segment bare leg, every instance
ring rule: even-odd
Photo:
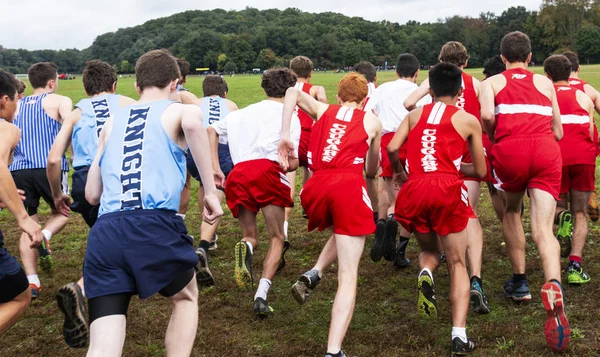
[[[186,214],[188,210],[191,197],[191,176],[188,171],[186,178],[186,179],[180,198],[180,204],[179,208],[178,213],[181,214],[185,215]]]
[[[322,276],[324,270],[333,264],[337,258],[337,254],[336,235],[332,234],[323,249],[320,255],[316,264],[313,268],[319,272],[319,276]]]
[[[284,241],[283,226],[285,213],[284,208],[272,205],[270,205],[261,209],[264,215],[270,239],[270,246],[264,261],[262,277],[271,280],[275,274],[280,261]]]
[[[20,238],[19,245],[20,252],[23,268],[26,275],[37,275],[37,268],[38,250],[30,248],[31,242],[28,235],[23,232]],[[34,221],[39,223],[39,219],[37,214],[30,216]]]
[[[497,189],[496,189],[491,182],[487,182],[488,187],[493,208],[499,221],[502,223],[504,217],[504,213],[506,204],[503,194],[502,196]]]
[[[203,221],[202,221],[200,229],[200,235],[201,241],[206,241],[210,243],[211,242],[213,237],[217,230],[220,222],[220,218],[216,223],[212,225]],[[221,203],[225,197],[223,192],[219,190],[217,190],[217,196],[219,199]]]
[[[392,179],[393,178],[389,177],[384,178],[384,179],[387,189],[389,200],[389,204],[390,204],[387,210],[387,215],[392,214],[394,214],[394,212],[396,201],[397,196],[399,191],[395,189],[393,185]],[[379,213],[382,214],[382,212]]]
[[[448,269],[450,276],[450,299],[452,306],[452,321],[453,327],[466,327],[466,322],[469,305],[470,292],[469,277],[466,267],[465,258],[467,247],[467,236],[466,229],[460,232],[450,234],[441,238],[442,243],[446,256]]]
[[[27,289],[20,294],[11,301],[4,303],[0,304],[0,336],[19,320],[20,317],[24,314],[28,307],[31,300],[31,289]]]
[[[421,233],[415,232],[415,235],[419,244],[421,251],[419,255],[419,265],[420,269],[429,269],[432,273],[437,269],[440,263],[441,253],[440,249],[438,242],[438,237],[435,232],[425,233]]]
[[[524,232],[521,220],[521,203],[525,192],[515,193],[509,193],[505,192],[503,194],[506,200],[505,212],[503,222],[503,232],[509,257],[511,261],[513,272],[515,274],[524,274],[526,270],[525,254],[526,244]],[[551,220],[553,217],[553,212],[551,215]]]
[[[307,181],[312,177],[312,175],[311,171],[307,168],[303,168],[303,186],[306,185]]]
[[[390,208],[390,202],[389,195],[387,191],[387,186],[383,178],[379,178],[377,183],[378,187],[378,196],[379,200],[378,205],[379,219],[385,219],[389,208]]]
[[[291,196],[292,200],[294,200],[295,193],[296,187],[296,171],[292,171],[294,172],[289,172],[286,174],[290,182]],[[290,207],[286,207],[285,210],[285,216],[284,218],[285,222],[289,222],[291,214],[293,209]]]
[[[328,340],[328,352],[333,353],[339,352],[354,311],[356,292],[358,268],[365,241],[365,236],[355,237],[343,235],[336,235],[336,242],[338,254],[338,289],[333,303],[331,321]]]
[[[469,261],[469,265],[471,272],[470,277],[475,276],[481,278],[483,242],[483,233],[481,225],[477,217],[468,221],[467,230],[468,248],[467,252]],[[465,181],[465,184],[468,190],[469,201],[476,215],[477,215],[481,188],[481,183],[477,181]]]
[[[190,356],[195,340],[198,323],[198,290],[195,277],[193,278],[184,289],[175,295],[169,298],[173,305],[172,313],[166,333],[165,340],[165,344],[168,357]]]
[[[575,223],[572,241],[572,245],[570,255],[580,257],[582,257],[585,244],[588,233],[588,225],[586,216],[588,208],[588,203],[592,192],[584,192],[571,190],[571,210],[575,217]]]
[[[560,247],[558,240],[554,237],[553,230],[553,219],[556,208],[556,200],[548,193],[538,189],[528,189],[531,202],[531,221],[532,237],[537,246],[542,262],[546,281],[554,280],[561,281]]]
[[[126,315],[111,315],[95,319],[90,326],[90,345],[88,350],[87,357],[121,357],[126,331]]]
[[[241,206],[240,205],[239,215],[238,219],[241,227],[243,236],[242,241],[250,243],[255,250],[258,245],[258,230],[256,220],[256,213],[253,212]]]
[[[59,233],[65,227],[68,222],[68,217],[66,217],[58,213],[53,212],[51,217],[49,218],[44,227],[44,229],[49,231],[54,235]]]

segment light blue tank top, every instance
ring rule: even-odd
[[[91,166],[92,162],[95,157],[98,145],[98,138],[106,120],[110,118],[113,112],[120,108],[119,99],[121,95],[111,94],[106,94],[95,97],[83,99],[74,107],[79,108],[82,112],[80,120],[76,123],[73,129],[72,139],[73,151],[73,167],[77,169],[88,166]]]
[[[229,114],[229,110],[226,104],[226,99],[216,96],[218,97],[202,97],[200,106],[202,111],[204,115],[204,123],[205,127],[207,127],[215,122],[219,121],[225,118]]]
[[[10,171],[15,171],[29,169],[41,169],[46,168],[48,155],[56,137],[63,125],[48,115],[43,108],[42,104],[43,100],[49,93],[45,93],[40,95],[26,97],[20,100],[19,105],[19,113],[13,122],[21,131],[21,138],[15,149],[13,163],[9,166]],[[63,154],[61,165],[61,171],[68,171],[68,165],[65,157]]]
[[[140,209],[157,209],[177,211],[180,203],[180,195],[186,179],[186,163],[185,152],[172,141],[164,130],[161,121],[162,114],[173,101],[161,100],[147,103],[136,104],[113,111],[113,127],[100,160],[100,164],[103,187],[99,216],[107,213]]]

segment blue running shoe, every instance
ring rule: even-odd
[[[515,282],[514,283],[512,277],[505,282],[504,288],[504,293],[506,297],[510,298],[514,301],[519,302],[526,301],[530,301],[532,298],[528,284],[527,280],[523,280]]]

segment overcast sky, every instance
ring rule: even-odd
[[[496,1],[474,0],[313,0],[294,1],[290,0],[179,0],[173,1],[151,0],[0,0],[0,11],[3,15],[0,24],[0,44],[7,48],[44,49],[85,48],[91,45],[97,35],[141,24],[148,20],[169,15],[187,10],[223,8],[227,10],[242,9],[249,6],[261,9],[274,8],[299,7],[302,11],[315,12],[333,11],[350,16],[360,16],[368,20],[385,20],[402,23],[412,20],[423,22],[433,22],[440,18],[456,15],[477,17],[481,12],[494,12],[499,15],[503,11],[511,6],[524,6],[530,10],[538,10],[542,0],[510,0]]]

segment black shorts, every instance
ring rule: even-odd
[[[8,275],[4,275],[4,277],[0,279],[0,303],[6,303],[14,300],[17,296],[21,294],[29,288],[29,283],[24,271],[20,268],[16,274]]]
[[[99,207],[101,205],[92,205],[85,199],[85,189],[89,168],[89,167],[76,168],[72,176],[72,194],[73,202],[70,207],[72,211],[79,213],[90,228],[94,225],[98,217]]]
[[[37,214],[37,210],[39,206],[40,197],[54,210],[55,208],[52,195],[45,168],[41,169],[29,169],[13,171],[11,173],[17,188],[23,190],[26,198],[24,202],[24,205],[27,211],[30,216]],[[69,194],[69,189],[67,183],[68,172],[63,171],[62,176],[62,189],[64,193]]]
[[[219,160],[220,166],[226,178],[229,174],[233,168],[233,163],[229,153],[229,149],[228,145],[223,144],[219,144]],[[187,163],[187,167],[188,171],[192,177],[200,183],[200,186],[202,186],[202,182],[200,176],[199,171],[189,150],[186,154]],[[224,188],[217,187],[218,190],[224,191]]]

